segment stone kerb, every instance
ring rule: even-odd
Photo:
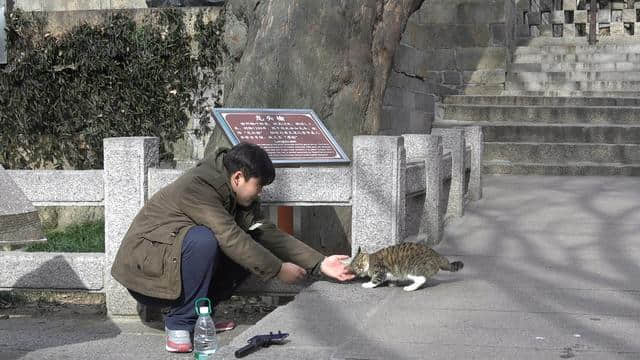
[[[104,202],[105,212],[105,264],[104,268],[106,300],[109,314],[114,315],[129,315],[137,313],[137,303],[129,294],[127,290],[111,277],[110,269],[121,242],[133,219],[146,200],[148,192],[148,168],[157,166],[159,158],[159,139],[154,137],[127,137],[123,138],[104,138],[104,186],[105,198]]]
[[[352,179],[352,255],[361,247],[366,251],[372,251],[401,242],[405,236],[406,190],[406,157],[403,138],[398,136],[356,136],[353,140]]]

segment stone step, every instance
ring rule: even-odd
[[[535,143],[587,143],[610,144],[633,144],[640,145],[640,125],[628,126],[613,125],[569,124],[547,124],[531,123],[509,124],[499,124],[487,122],[470,122],[450,120],[436,121],[433,127],[449,127],[477,125],[482,127],[485,142],[512,142]]]
[[[454,96],[448,96],[443,100],[444,104],[490,105],[510,105],[533,106],[640,106],[640,97],[636,98],[589,97],[555,97],[533,96],[494,96],[472,95],[456,95]]]
[[[562,164],[570,162],[579,163],[583,162],[596,163],[632,164],[640,166],[640,145],[632,144],[595,144],[573,143],[524,143],[502,142],[484,142],[484,157],[487,161],[494,160],[521,163]]]
[[[640,107],[602,106],[583,107],[579,106],[565,106],[561,107],[547,106],[504,106],[482,105],[464,105],[450,104],[445,106],[443,119],[450,119],[481,122],[524,122],[547,123],[588,123],[611,124],[640,124]]]
[[[604,81],[602,82],[615,81],[621,82],[628,81],[640,81],[640,72],[630,71],[565,71],[533,72],[511,71],[507,73],[507,81],[516,83],[521,82],[527,83],[534,82],[565,82],[569,81],[578,82],[587,82]]]
[[[640,92],[640,81],[554,81],[525,81],[523,82],[511,81],[507,81],[505,86],[507,91],[512,90],[539,91],[598,91],[602,92],[609,91],[615,91],[628,92],[626,91]]]
[[[517,96],[540,97],[600,97],[623,98],[629,98],[640,97],[640,91],[579,91],[557,90],[542,90],[538,91],[524,90],[512,90],[506,90],[502,92],[502,96]]]
[[[551,175],[582,176],[640,176],[640,165],[619,164],[581,163],[546,164],[538,163],[516,163],[500,161],[487,161],[483,163],[483,172],[487,174],[514,175]]]
[[[514,55],[512,63],[595,63],[609,63],[630,62],[637,63],[640,59],[640,53],[618,54],[620,53],[597,53],[589,54],[586,53],[582,54],[567,54],[563,55],[545,54],[532,54]]]
[[[561,62],[557,63],[514,63],[510,65],[509,72],[541,72],[564,71],[640,71],[640,63],[628,62],[587,63],[565,63]]]
[[[536,47],[559,46],[591,46],[593,47],[615,45],[621,46],[622,45],[634,45],[640,43],[640,37],[634,36],[613,36],[599,37],[596,45],[588,45],[588,36],[580,37],[552,37],[540,36],[542,37],[528,38],[518,38],[514,41],[516,46],[525,47]]]
[[[541,54],[552,54],[556,55],[575,54],[613,53],[621,54],[640,53],[640,38],[636,43],[624,44],[603,44],[594,46],[578,44],[556,45],[532,46],[517,46],[514,50],[513,54],[516,55]]]

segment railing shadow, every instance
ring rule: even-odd
[[[24,315],[13,317],[0,321],[0,359],[20,359],[40,350],[70,345],[87,343],[98,340],[114,338],[121,334],[121,329],[106,316],[106,310],[98,313],[87,312],[86,305],[65,304],[64,309],[61,313],[43,311],[36,315]],[[60,256],[56,256],[35,270],[17,279],[12,287],[14,289],[48,289],[47,284],[42,280],[50,278],[52,274],[65,274],[64,283],[65,290],[83,290],[86,286],[70,265]]]

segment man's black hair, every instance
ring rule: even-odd
[[[265,150],[257,145],[249,143],[239,143],[231,148],[226,154],[223,159],[223,163],[228,172],[232,174],[240,170],[247,181],[253,177],[259,178],[260,184],[264,186],[271,184],[275,177],[275,170],[272,162]]]

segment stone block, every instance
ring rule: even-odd
[[[404,132],[413,133],[424,133],[428,131],[429,126],[428,126],[431,122],[430,115],[433,114],[423,111],[415,110],[410,112],[410,117],[408,126]]]
[[[525,24],[518,24],[520,25],[516,25],[516,31],[517,37],[529,37],[530,35],[530,30],[529,25]]]
[[[406,90],[398,87],[392,86],[388,86],[385,91],[383,102],[383,106],[396,106],[400,107],[404,106],[403,100],[403,96]]]
[[[621,23],[623,15],[622,14],[622,10],[615,10],[611,11],[611,22],[614,23]]]
[[[597,22],[598,24],[605,23],[610,23],[611,21],[611,12],[609,11],[601,10],[597,12]]]
[[[552,13],[550,12],[542,12],[541,15],[541,24],[548,25],[548,24],[552,24]]]
[[[613,35],[624,35],[625,33],[624,24],[620,22],[616,22],[611,24],[610,34]]]
[[[530,35],[530,37],[536,38],[534,37],[539,37],[541,34],[539,27],[539,25],[531,25],[529,29]]]
[[[121,138],[107,138],[103,139],[104,157],[104,174],[105,198],[104,202],[105,212],[105,269],[110,269],[121,242],[135,216],[147,200],[148,192],[148,168],[157,166],[159,159],[159,139],[154,137],[123,137]],[[125,288],[112,278],[109,271],[105,271],[105,289],[107,304],[107,311],[112,315],[135,315],[139,313],[138,305]]]
[[[504,69],[499,69],[495,70],[488,70],[466,71],[463,72],[463,79],[465,84],[484,84],[489,85],[504,84],[506,77],[506,73]]]
[[[622,21],[625,23],[635,23],[636,21],[636,10],[634,9],[624,9],[622,12]]]
[[[553,29],[551,24],[542,24],[538,26],[538,28],[540,32],[540,36],[545,36],[549,37],[553,36]]]
[[[565,22],[565,16],[564,11],[554,11],[552,14],[551,24],[564,24]]]
[[[427,50],[421,53],[419,57],[416,70],[416,74],[424,77],[428,72],[433,71],[454,70],[456,67],[455,51],[452,49],[435,49],[433,50]]]
[[[504,92],[505,88],[504,84],[492,85],[479,85],[469,84],[464,87],[463,95],[493,95],[497,96],[502,94]]]
[[[635,23],[633,24],[634,28],[634,36],[640,36],[640,23]]]
[[[395,54],[394,59],[393,67],[398,71],[410,74],[416,74],[416,69],[417,63],[420,58],[420,52],[412,47],[406,45],[401,43],[396,50]]]
[[[577,10],[575,11],[574,12],[574,23],[577,24],[585,24],[589,22],[588,19],[588,14],[586,10]]]
[[[444,151],[451,151],[451,179],[445,219],[459,217],[463,216],[464,210],[464,199],[465,173],[464,164],[465,144],[464,131],[459,128],[451,129],[435,128],[431,130],[431,135],[440,136],[442,140]]]
[[[539,0],[539,7],[540,11],[545,12],[549,12],[554,10],[554,8],[553,4],[554,0]]]
[[[420,49],[434,48],[432,49],[444,49],[460,47],[488,46],[490,41],[489,28],[489,24],[433,24],[422,26],[422,32],[413,36],[414,42],[406,42],[410,45]]]
[[[97,10],[108,8],[109,3],[105,4],[103,4],[107,2],[100,0],[76,0],[75,3],[76,3],[75,10]],[[145,9],[146,5],[142,7]]]
[[[104,253],[60,253],[38,252],[14,252],[0,252],[0,263],[3,271],[0,271],[0,288],[26,288],[72,290],[80,289],[94,291],[102,291],[104,284]]]
[[[564,24],[563,27],[563,37],[575,37],[576,35],[576,29],[575,24]]]
[[[39,206],[45,206],[66,205],[69,203],[80,203],[89,206],[101,206],[104,198],[103,170],[6,170],[6,171],[21,189],[30,201],[35,203]]]
[[[459,4],[455,7],[457,14],[456,22],[459,24],[482,24],[501,23],[505,23],[505,7],[503,2],[492,3],[490,2],[471,2],[467,1]]]
[[[460,72],[456,71],[445,71],[443,75],[444,83],[444,84],[455,85],[461,85],[462,83],[462,77]]]
[[[577,8],[577,1],[575,0],[563,0],[563,10],[576,10]]]
[[[527,14],[527,21],[529,25],[537,25],[541,24],[541,13],[539,12],[531,12]]]
[[[353,158],[352,162],[353,180],[352,219],[352,255],[360,247],[369,252],[378,250],[384,247],[399,243],[405,238],[406,191],[405,173],[406,169],[406,157],[403,138],[395,136],[356,136],[353,140]]]
[[[621,10],[626,8],[626,0],[624,1],[612,1],[611,4],[611,9],[614,10]]]
[[[457,68],[463,70],[503,69],[506,68],[507,56],[507,52],[506,48],[496,47],[494,48],[461,48],[456,50],[456,56]]]
[[[490,45],[495,46],[505,46],[507,41],[506,36],[506,30],[504,24],[500,23],[500,24],[489,24],[490,38]]]
[[[414,97],[414,107],[416,110],[428,112],[433,113],[435,105],[436,99],[433,94],[413,93],[412,94]]]

